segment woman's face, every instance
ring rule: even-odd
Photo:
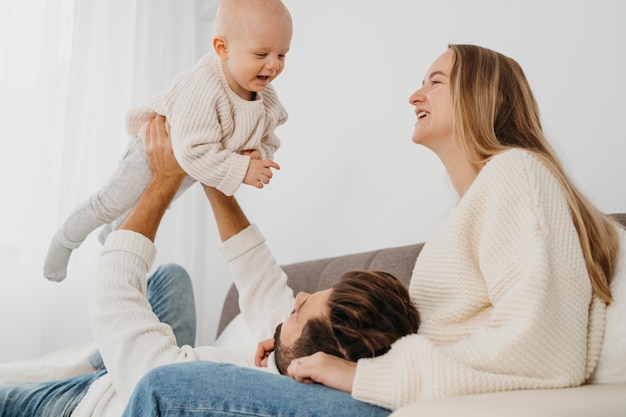
[[[453,108],[450,81],[450,76],[454,60],[453,51],[449,49],[433,62],[420,88],[410,96],[409,101],[415,108],[415,112],[417,119],[412,137],[412,142],[426,146],[436,152],[451,142],[453,135]]]

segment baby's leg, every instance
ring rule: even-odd
[[[99,226],[109,223],[128,211],[136,202],[151,179],[152,175],[145,153],[143,141],[138,137],[132,137],[128,149],[108,183],[97,192],[75,209],[56,233],[51,241],[44,265],[44,276],[50,280],[59,281],[65,278],[67,265],[73,249],[79,247],[88,235]]]
[[[111,232],[117,230],[126,218],[130,212],[130,208],[128,211],[111,222],[104,225],[101,229],[98,235],[98,239],[103,245],[107,237]],[[176,199],[192,185],[197,181],[188,175],[183,181],[179,189],[175,195],[172,201],[176,200]]]

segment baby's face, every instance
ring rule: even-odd
[[[224,62],[225,73],[230,86],[237,95],[247,100],[251,98],[253,92],[262,92],[284,69],[286,55],[289,50],[292,35],[291,22],[280,17],[264,16],[246,27],[242,32],[227,40],[228,50],[228,57]]]

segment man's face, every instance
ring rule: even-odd
[[[280,335],[280,343],[286,347],[291,347],[300,336],[306,323],[311,319],[323,316],[327,309],[327,300],[330,295],[331,289],[323,290],[311,294],[304,292],[299,292],[296,296],[293,311],[282,324]]]

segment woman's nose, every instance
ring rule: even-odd
[[[424,96],[421,90],[423,89],[421,88],[417,90],[412,94],[411,94],[409,98],[409,102],[411,105],[415,105],[415,104],[423,101],[424,97]]]

